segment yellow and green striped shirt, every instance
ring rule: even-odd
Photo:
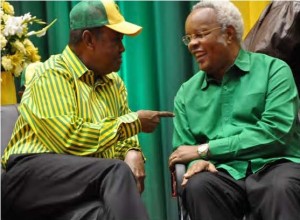
[[[94,75],[93,71],[89,70],[71,50],[67,45],[62,54],[52,56],[42,65],[38,67],[33,78],[27,87],[19,107],[20,115],[18,119],[10,141],[2,158],[2,165],[5,169],[9,156],[13,154],[44,153],[48,152],[104,158],[114,158],[123,159],[128,150],[133,149],[140,150],[137,134],[141,131],[141,125],[138,119],[137,113],[130,111],[127,100],[127,92],[124,83],[117,73],[112,73],[98,79]]]

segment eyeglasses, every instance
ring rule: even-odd
[[[191,41],[193,39],[203,39],[208,35],[215,30],[220,29],[222,28],[220,27],[217,27],[213,28],[209,30],[203,31],[199,33],[196,34],[186,35],[182,37],[182,40],[185,45],[188,46],[188,45]]]

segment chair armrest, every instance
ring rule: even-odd
[[[181,196],[182,195],[183,187],[182,188],[181,184],[183,180],[183,175],[185,174],[186,170],[186,165],[184,164],[175,164],[175,168],[176,188],[177,193]]]
[[[184,164],[175,164],[174,169],[175,170],[171,171],[171,183],[172,197],[174,197],[181,196],[183,188],[182,188],[181,184],[183,180],[183,176],[185,172],[186,169]]]
[[[175,196],[177,197],[178,213],[179,220],[190,220],[188,213],[183,204],[182,198],[183,188],[181,185],[181,184],[183,180],[183,175],[185,174],[186,170],[186,165],[184,164],[175,164],[175,168],[173,172],[172,173],[172,196],[175,197]]]
[[[11,138],[12,133],[16,122],[19,115],[18,108],[18,104],[12,104],[10,105],[2,105],[0,109],[1,113],[0,115],[1,119],[1,157],[3,154],[5,149]]]

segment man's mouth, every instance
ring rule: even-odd
[[[195,57],[198,63],[199,62],[203,62],[203,60],[207,57],[207,53],[203,52],[197,52],[196,54],[195,52]]]

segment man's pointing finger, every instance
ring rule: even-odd
[[[174,117],[175,116],[173,112],[165,111],[158,111],[158,116],[161,117]]]

